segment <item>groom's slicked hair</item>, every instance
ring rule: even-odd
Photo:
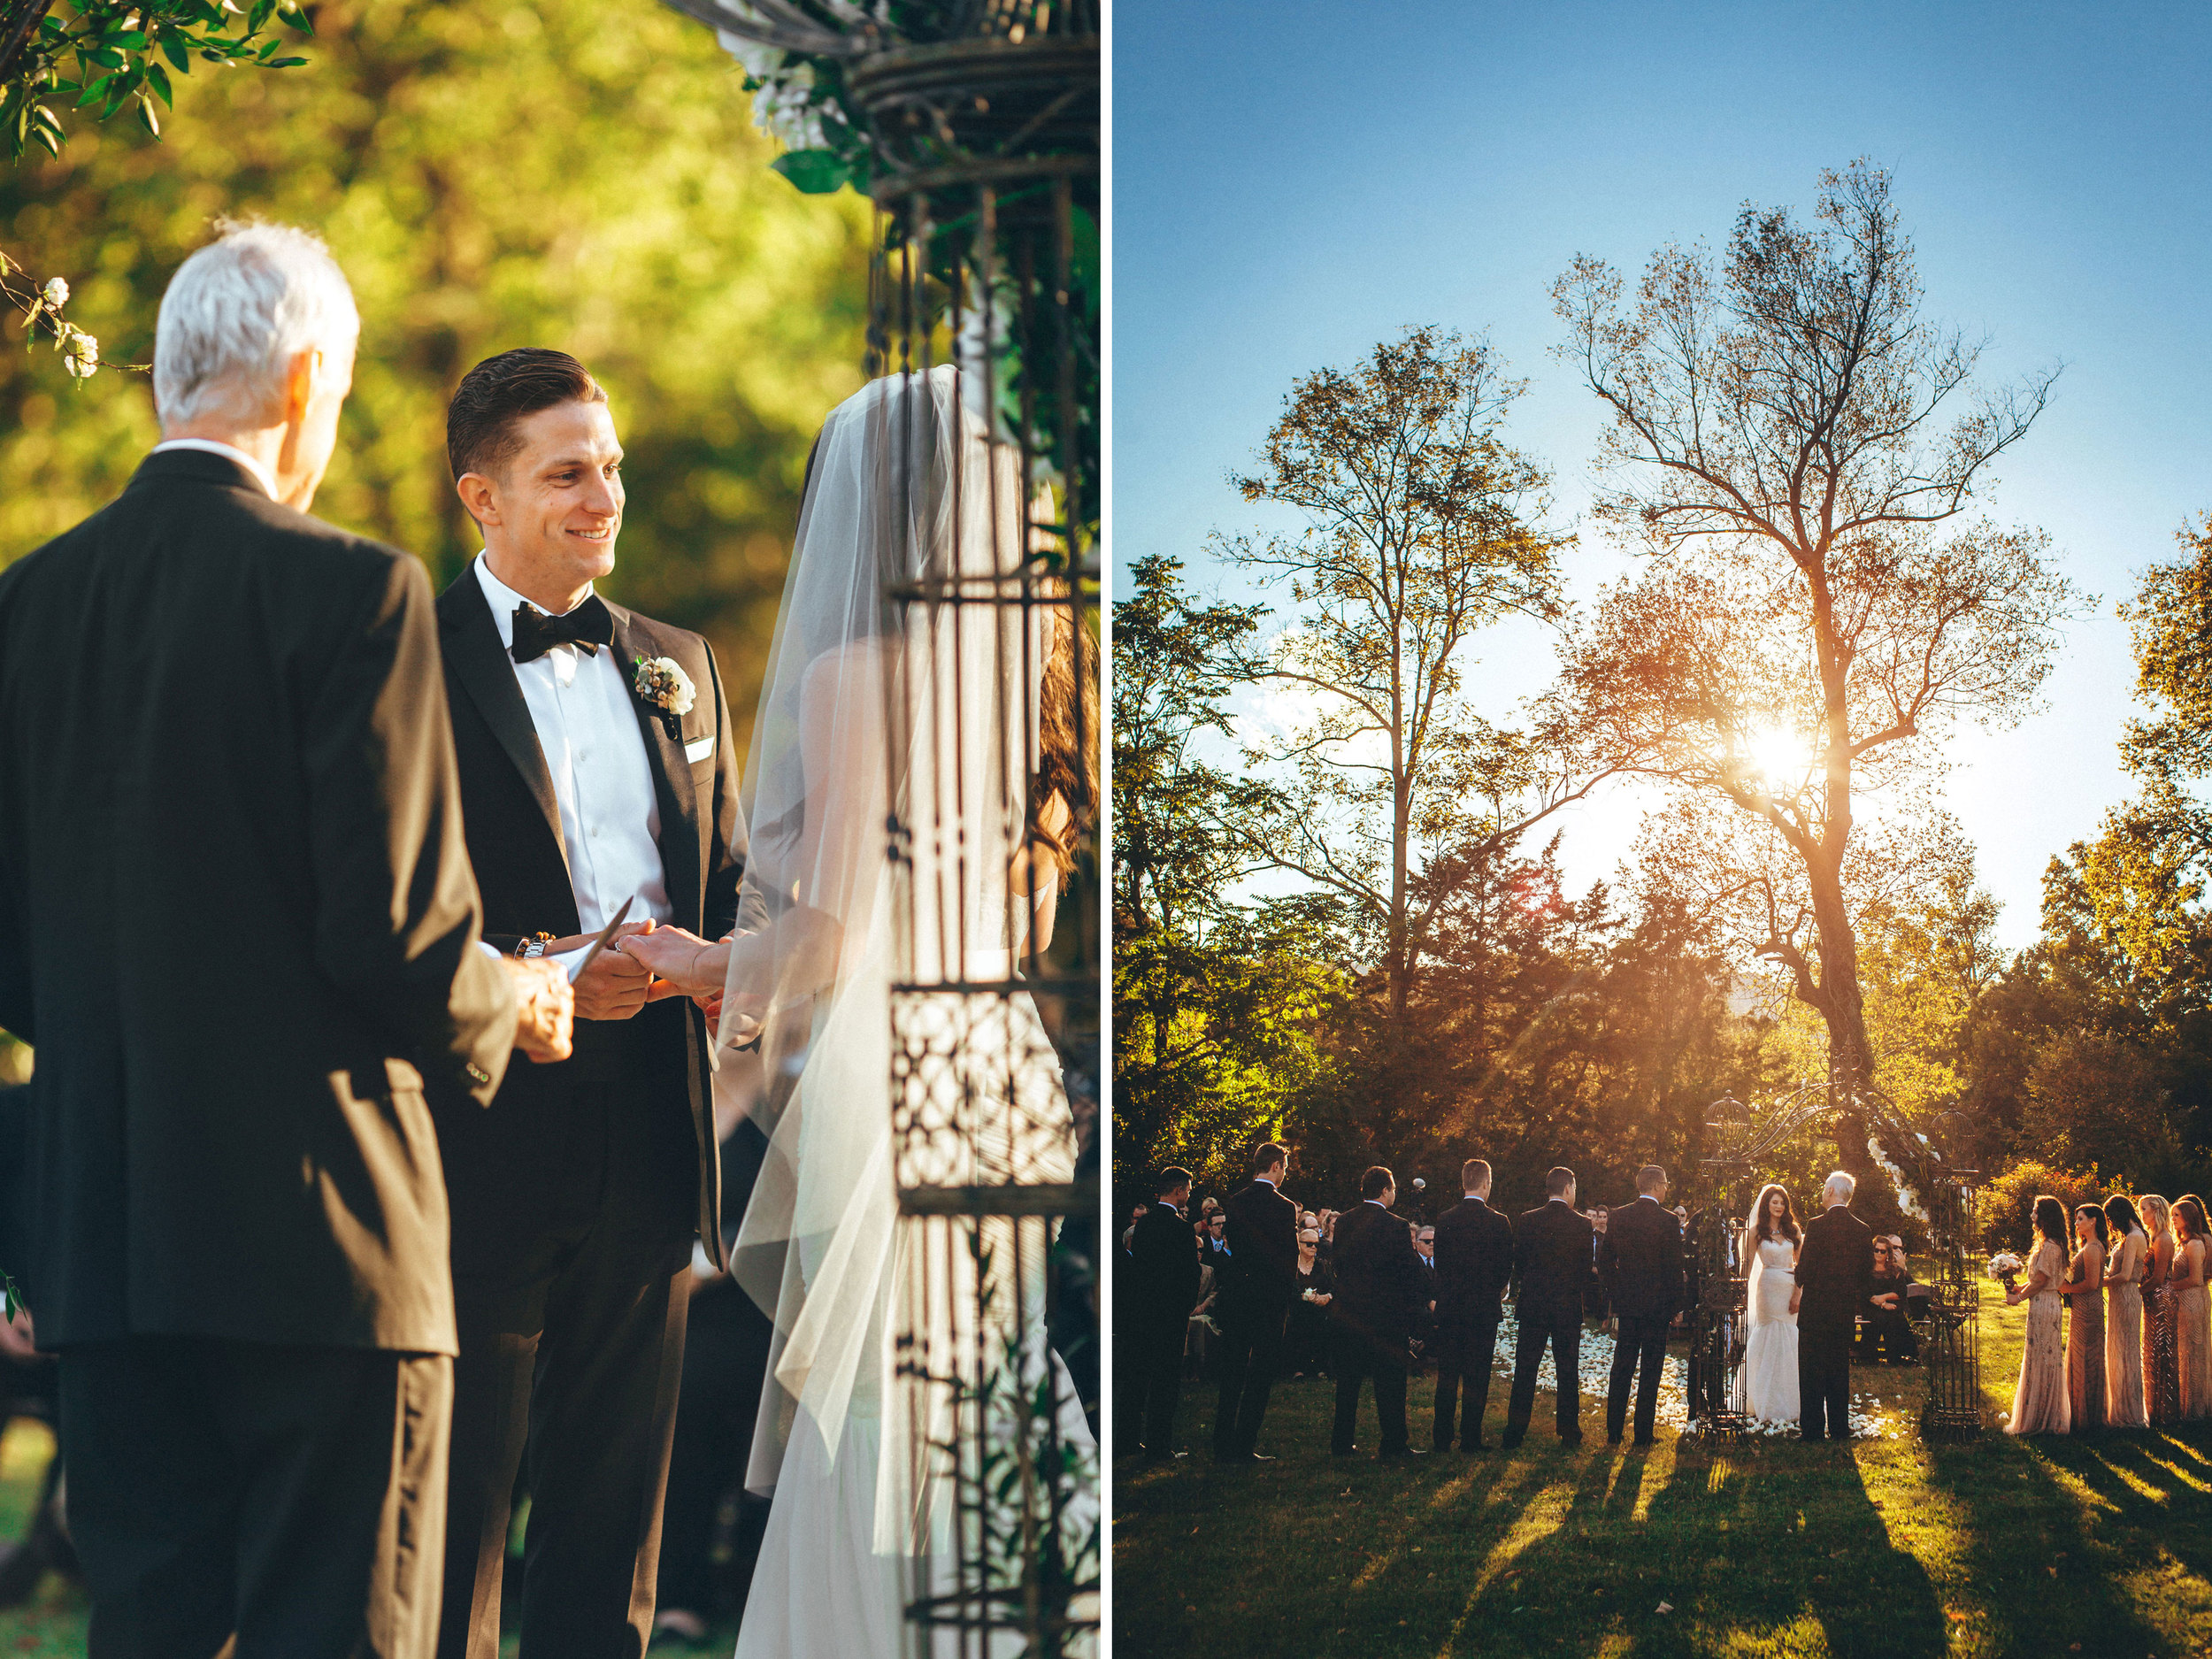
[[[490,476],[511,460],[521,446],[516,426],[529,415],[570,402],[605,403],[606,392],[578,360],[565,352],[545,348],[521,348],[501,353],[479,364],[464,377],[448,408],[448,453],[455,481],[470,472]]]

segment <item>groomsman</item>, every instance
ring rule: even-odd
[[[1288,1310],[1295,1295],[1297,1205],[1279,1190],[1287,1169],[1288,1149],[1271,1141],[1257,1147],[1251,1156],[1252,1183],[1228,1199],[1223,1207],[1225,1254],[1216,1257],[1218,1316],[1222,1332],[1220,1386],[1213,1448],[1216,1462],[1246,1463],[1266,1460],[1255,1448],[1273,1378],[1281,1367]]]
[[[1639,1171],[1637,1202],[1609,1212],[1601,1246],[1601,1261],[1612,1310],[1618,1322],[1608,1397],[1607,1432],[1609,1441],[1617,1445],[1624,1436],[1631,1382],[1636,1380],[1635,1443],[1642,1447],[1654,1442],[1656,1404],[1667,1329],[1682,1300],[1685,1268],[1680,1224],[1663,1205],[1669,1184],[1662,1167],[1649,1164]]]
[[[1140,1215],[1132,1230],[1130,1260],[1121,1301],[1128,1314],[1118,1336],[1126,1360],[1118,1393],[1118,1434],[1149,1462],[1171,1461],[1189,1316],[1198,1296],[1202,1273],[1185,1214],[1193,1181],[1189,1171],[1171,1165],[1159,1173],[1156,1200]]]
[[[1423,1268],[1407,1222],[1388,1209],[1397,1192],[1389,1169],[1375,1165],[1362,1176],[1363,1202],[1340,1217],[1336,1226],[1335,1290],[1329,1311],[1340,1325],[1332,1453],[1340,1455],[1352,1453],[1362,1380],[1372,1376],[1381,1434],[1379,1456],[1426,1455],[1409,1443],[1406,1397],[1410,1340],[1426,1298]]]
[[[1849,1440],[1849,1355],[1857,1313],[1872,1290],[1873,1258],[1871,1229],[1848,1212],[1856,1181],[1846,1171],[1832,1172],[1823,1187],[1825,1213],[1806,1224],[1792,1296],[1792,1311],[1798,1315],[1801,1437],[1806,1440]]]
[[[1504,1294],[1512,1271],[1514,1240],[1509,1221],[1487,1205],[1494,1176],[1488,1162],[1476,1157],[1462,1164],[1463,1200],[1439,1218],[1433,1230],[1436,1298],[1432,1356],[1437,1366],[1434,1429],[1434,1448],[1447,1451],[1454,1442],[1458,1397],[1464,1379],[1467,1408],[1460,1443],[1463,1450],[1487,1450],[1481,1436]]]
[[[438,1139],[453,1197],[452,1268],[460,1324],[441,1659],[494,1659],[498,1645],[511,1497],[521,1466],[532,1495],[519,1614],[526,1653],[640,1653],[650,1639],[664,1493],[680,1374],[695,1240],[714,1267],[726,1268],[704,1017],[629,956],[608,949],[577,973],[574,1058],[511,1079],[489,1113],[440,1115]],[[595,583],[611,572],[624,509],[620,446],[603,388],[574,357],[527,348],[490,357],[465,375],[449,409],[448,450],[458,492],[486,546],[437,603],[470,857],[483,896],[486,939],[517,956],[572,962],[626,903],[631,928],[671,922],[711,940],[737,927],[745,839],[732,726],[718,666],[704,640],[605,601]],[[765,1317],[749,1298],[733,1310],[764,1342]],[[740,1167],[758,1168],[758,1145],[738,1148]]]
[[[1577,1184],[1572,1171],[1556,1166],[1547,1174],[1548,1203],[1522,1216],[1513,1224],[1516,1274],[1518,1281],[1516,1368],[1502,1445],[1509,1451],[1524,1440],[1532,1414],[1538,1371],[1548,1343],[1552,1350],[1556,1382],[1556,1424],[1563,1445],[1580,1445],[1578,1359],[1583,1301],[1594,1283],[1594,1235],[1591,1222],[1574,1209]]]

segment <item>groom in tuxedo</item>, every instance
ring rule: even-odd
[[[1871,1229],[1848,1211],[1856,1182],[1847,1171],[1832,1172],[1824,1186],[1824,1213],[1806,1224],[1790,1306],[1798,1317],[1801,1437],[1808,1441],[1849,1439],[1849,1364],[1855,1316],[1872,1289],[1873,1262]]]
[[[438,1131],[455,1210],[452,1262],[460,1325],[441,1659],[495,1659],[511,1504],[518,1464],[532,1494],[519,1614],[525,1655],[638,1655],[647,1645],[695,1241],[715,1268],[726,1267],[719,1211],[749,1195],[721,1193],[703,1012],[611,948],[577,978],[574,1058],[514,1079],[487,1115],[441,1114]],[[442,595],[437,608],[470,855],[482,892],[487,941],[513,953],[570,962],[629,903],[628,930],[672,923],[711,939],[736,927],[745,837],[729,714],[714,657],[703,639],[606,602],[593,588],[612,568],[625,503],[618,443],[603,390],[578,361],[559,351],[525,348],[487,359],[465,375],[449,408],[448,451],[460,498],[481,530],[486,549]]]
[[[482,1119],[517,1041],[535,1059],[566,1056],[566,984],[480,949],[429,583],[419,561],[308,516],[349,388],[359,325],[349,286],[321,242],[296,228],[237,225],[184,262],[161,300],[152,380],[165,435],[115,503],[0,574],[0,1025],[35,1044],[36,1332],[56,1350],[70,1535],[89,1579],[91,1654],[423,1657],[436,1638],[455,1330],[447,1212],[432,1113]]]

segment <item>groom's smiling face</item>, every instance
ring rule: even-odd
[[[626,499],[619,472],[622,452],[607,405],[572,400],[534,412],[516,422],[517,451],[492,477],[472,473],[464,483],[463,496],[482,527],[495,575],[526,595],[572,595],[579,601],[586,586],[611,572]]]

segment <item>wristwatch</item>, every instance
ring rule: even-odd
[[[541,932],[518,940],[514,953],[517,958],[526,960],[541,957],[554,937],[550,933]]]

